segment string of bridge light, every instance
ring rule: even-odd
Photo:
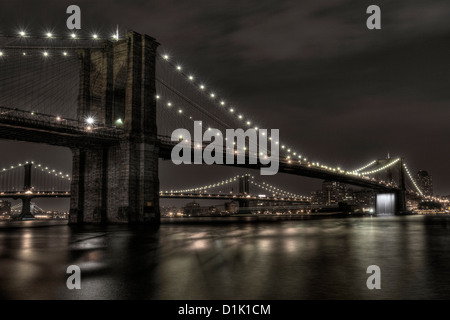
[[[161,191],[161,193],[166,193],[164,194],[171,193],[169,194],[180,193],[186,193],[198,191],[202,191],[213,188],[225,185],[236,182],[238,178],[243,178],[246,176],[250,176],[247,174],[243,174],[245,175],[237,175],[233,177],[229,178],[213,184],[206,185],[199,187],[185,189],[179,190]]]
[[[70,181],[71,179],[69,174],[65,174],[61,171],[57,171],[56,169],[49,169],[49,167],[41,165],[42,164],[37,164],[35,167],[43,172],[56,176],[62,179],[65,179]],[[19,163],[16,165],[12,165],[7,167],[3,167],[0,173],[3,173],[22,167],[27,164],[34,164],[34,161],[27,161],[24,163]]]
[[[56,51],[60,52],[60,56],[65,57],[71,57],[71,54],[68,53],[70,52],[65,50],[63,51],[59,50],[61,49],[53,49],[49,48],[49,49],[42,50],[40,55],[38,56],[41,56],[45,58],[49,58],[54,56],[50,53]],[[23,57],[35,57],[39,55],[30,54],[29,50],[22,50],[20,54],[17,54]],[[3,58],[10,56],[5,52],[13,50],[15,51],[18,49],[14,49],[8,48],[10,49],[6,49],[0,50],[0,57]]]
[[[195,121],[192,116],[190,116],[186,115],[183,108],[179,107],[175,107],[175,104],[169,100],[164,100],[161,94],[156,94],[155,99],[161,103],[163,105],[170,109],[173,109],[178,115],[182,115],[189,118],[191,121],[195,122]],[[202,128],[206,130],[212,130],[213,128],[202,123]],[[194,145],[194,148],[201,148],[201,145],[196,144],[198,145]],[[248,147],[244,146],[242,151],[246,151]],[[184,137],[180,135],[178,138],[182,140],[184,139]],[[262,131],[261,135],[266,135],[266,133]],[[272,137],[269,136],[268,139],[272,141]],[[280,143],[277,141],[275,141],[275,144],[277,145]],[[233,145],[237,145],[235,141],[233,141]],[[226,142],[228,139],[226,136],[225,138]],[[263,152],[260,152],[260,155],[263,155]],[[259,155],[256,152],[255,156]],[[185,142],[189,142],[187,139]],[[263,151],[267,152],[267,149]]]
[[[197,81],[195,76],[191,73],[187,73],[183,71],[184,69],[181,64],[176,64],[172,63],[168,54],[159,54],[159,57],[164,61],[165,61],[180,74],[185,77],[186,80],[194,86],[208,98],[215,102],[218,106],[225,110],[227,110],[230,114],[235,115],[237,119],[242,121],[247,127],[251,127],[253,123],[249,118],[245,117],[243,113],[239,112],[232,104],[228,108],[228,104],[224,98],[221,98],[217,95],[215,90],[207,90],[206,84],[203,82]],[[289,147],[281,144],[281,149],[294,156],[301,160],[302,158],[301,154],[293,150]],[[259,130],[259,126],[255,125],[253,127],[256,131]],[[306,156],[302,161],[307,161]],[[289,158],[291,157],[289,154]]]
[[[260,184],[254,181],[254,177],[249,174],[245,174],[243,175],[239,175],[223,180],[219,182],[199,187],[180,190],[162,191],[160,193],[168,193],[172,194],[179,193],[188,193],[198,191],[204,191],[210,189],[219,187],[230,184],[236,182],[240,178],[249,177],[249,182],[254,185],[263,189],[279,195],[288,196],[292,198],[303,198],[308,199],[308,197],[292,193],[281,189],[264,182]]]
[[[360,171],[361,171],[373,165],[378,161],[374,160],[369,163],[357,169],[352,171],[352,172],[357,173]]]
[[[404,163],[403,162],[403,167],[404,167],[407,173],[407,174],[415,187],[421,196],[424,196],[422,191],[421,190],[418,186],[411,174],[406,164]]]
[[[296,194],[280,189],[265,182],[261,182],[263,183],[261,184],[252,180],[249,181],[249,182],[254,185],[262,189],[270,192],[276,194],[289,197],[298,199],[301,198],[305,198],[307,199],[308,197]]]
[[[398,162],[399,160],[400,162],[400,158],[398,158],[381,167],[370,171],[362,172],[359,174],[364,175],[368,175],[376,173],[384,170],[392,166]]]
[[[69,33],[67,37],[58,36],[54,33],[50,31],[45,32],[40,36],[33,35],[29,33],[24,30],[19,30],[14,36],[0,35],[0,37],[11,38],[27,39],[46,40],[52,40],[50,39],[59,40],[68,40],[77,41],[75,40],[86,41],[86,40],[97,41],[108,40],[117,41],[121,40],[118,30],[108,38],[101,37],[98,33],[93,33],[88,37],[84,37],[80,36],[77,32],[73,32]],[[51,56],[48,50],[42,51],[42,56],[47,57]],[[62,51],[61,55],[65,57],[70,55],[67,51]],[[27,51],[22,51],[21,55],[25,57],[29,55]],[[6,56],[4,51],[0,50],[0,57]]]
[[[122,39],[120,35],[118,30],[109,37],[103,37],[97,32],[93,33],[87,37],[83,37],[77,32],[73,31],[69,33],[64,36],[59,36],[53,32],[48,30],[40,35],[32,34],[23,29],[18,31],[15,35],[11,36],[7,35],[0,35],[0,37],[9,38],[24,38],[40,40],[46,39],[65,40],[79,40],[83,41],[90,40],[96,41],[107,40],[117,41]]]

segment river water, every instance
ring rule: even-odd
[[[0,299],[9,299],[271,299],[450,299],[450,216],[404,216],[399,217],[374,217],[334,218],[271,222],[214,224],[163,224],[156,232],[143,227],[115,226],[102,227],[98,226],[75,227],[64,225],[50,226],[33,222],[0,225]],[[81,289],[69,290],[66,285],[68,265],[78,265],[81,271]],[[368,290],[366,283],[369,275],[366,268],[371,265],[378,265],[381,271],[381,289]]]

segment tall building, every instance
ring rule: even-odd
[[[325,205],[330,206],[338,204],[340,202],[351,202],[353,198],[353,192],[351,189],[347,189],[345,184],[335,181],[325,180],[322,184],[322,188],[323,189],[311,192],[311,204],[318,205]]]
[[[327,205],[331,205],[336,204],[339,202],[343,201],[346,195],[346,186],[343,184],[339,182],[335,181],[331,181],[325,180],[322,185],[322,194],[324,197],[323,202]]]
[[[433,188],[432,177],[428,172],[424,170],[419,170],[416,176],[416,179],[419,187],[422,191],[424,195],[428,196],[432,196],[433,194]]]

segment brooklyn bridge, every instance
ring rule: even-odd
[[[21,219],[30,216],[29,208],[31,199],[38,197],[70,197],[70,212],[69,223],[143,223],[158,224],[160,220],[159,201],[161,197],[204,197],[203,188],[194,187],[167,193],[161,190],[158,174],[158,159],[170,160],[173,147],[180,142],[172,139],[171,132],[178,128],[190,128],[196,120],[202,120],[202,130],[240,128],[257,130],[261,128],[256,119],[225,100],[164,53],[158,52],[159,43],[152,37],[131,31],[123,37],[116,36],[111,39],[73,37],[61,38],[49,33],[41,37],[24,34],[2,37],[0,48],[0,89],[0,132],[2,139],[26,141],[70,148],[72,152],[72,172],[65,174],[31,162],[0,168],[1,196],[23,200]],[[413,178],[407,166],[407,159],[400,157],[373,160],[364,165],[347,168],[336,167],[312,160],[295,147],[285,144],[282,137],[276,143],[280,149],[278,160],[280,173],[336,181],[373,190],[378,194],[390,194],[395,213],[406,213],[406,198],[425,199],[424,194]],[[294,203],[306,203],[309,198],[278,188],[270,187],[264,182],[255,182],[246,175],[233,180],[241,186],[231,195],[218,191],[208,194],[213,198],[235,197],[243,207],[251,195],[248,188],[249,182],[270,192],[272,200]],[[257,146],[238,148],[223,147],[223,155],[252,157],[251,152],[270,154],[266,147],[259,144]],[[227,165],[259,170],[264,164],[250,164],[246,161]],[[226,182],[211,178],[209,189],[218,188]],[[208,144],[185,141],[190,146],[204,150]]]

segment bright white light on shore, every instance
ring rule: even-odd
[[[48,53],[48,52],[45,51],[43,54],[46,58],[49,54]]]
[[[22,37],[26,35],[27,34],[23,31],[20,31],[19,33],[21,37],[22,35]]]
[[[54,35],[53,34],[49,32],[45,35],[49,38],[50,38]]]
[[[71,37],[73,39],[77,38],[77,36],[74,32],[73,34],[72,32]]]
[[[93,34],[92,36],[94,39],[98,39],[98,35],[97,34]]]
[[[66,56],[68,55],[67,52],[63,52],[63,55]]]
[[[3,52],[1,50],[0,52],[0,56],[3,56]]]
[[[205,86],[204,85],[200,85],[200,89],[203,90],[205,89]]]
[[[169,57],[166,53],[164,56],[163,54],[163,59],[168,60],[169,58]]]
[[[178,71],[181,71],[182,69],[183,68],[179,65],[176,66],[178,67],[176,67]]]
[[[190,79],[191,81],[195,79],[194,78],[191,74],[189,77],[189,81]]]

